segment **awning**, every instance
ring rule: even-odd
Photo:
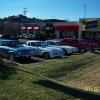
[[[20,30],[25,30],[27,28],[24,26],[20,28],[22,29]]]
[[[27,30],[25,29],[30,30],[37,30],[41,28],[38,26],[23,26],[22,25],[21,30]]]
[[[33,26],[33,30],[37,30],[41,28],[38,26]]]
[[[55,30],[64,31],[78,31],[79,29],[79,25],[56,25],[55,28]]]
[[[32,30],[32,26],[28,26],[27,29],[28,30]]]

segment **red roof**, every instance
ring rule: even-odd
[[[56,25],[55,28],[55,30],[63,30],[74,31],[78,31],[79,29],[79,25]]]

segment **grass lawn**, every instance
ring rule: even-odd
[[[73,95],[61,91],[61,87],[60,90],[58,85],[58,87],[54,85],[56,88],[52,88],[52,84],[45,81],[43,80],[47,80],[43,77],[40,77],[43,76],[55,80],[64,84],[67,86],[77,87],[84,90],[91,91],[100,92],[100,77],[99,79],[100,73],[100,55],[96,53],[92,53],[88,52],[80,55],[72,55],[65,58],[57,59],[44,60],[39,62],[30,63],[17,65],[13,65],[15,68],[24,70],[26,71],[23,71],[17,70],[12,68],[12,65],[8,64],[7,66],[1,66],[0,64],[0,100],[79,100],[82,98],[71,96]],[[45,87],[43,82],[47,82],[47,84],[50,84],[47,87],[45,84]],[[34,75],[34,74],[40,75],[40,76],[38,76]],[[31,72],[33,75],[28,73],[29,72]],[[28,72],[24,72],[27,71],[29,71]]]

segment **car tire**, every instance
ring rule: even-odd
[[[63,48],[64,55],[68,55],[67,51],[64,49]]]
[[[44,52],[43,55],[44,58],[49,59],[50,58],[50,54],[48,52]]]
[[[79,52],[83,53],[87,51],[84,49],[79,49]]]
[[[9,60],[14,61],[15,60],[15,56],[14,53],[9,53]]]
[[[32,57],[30,56],[29,55],[28,60],[32,60]]]

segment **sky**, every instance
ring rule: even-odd
[[[8,17],[9,16],[21,14],[23,13],[23,9],[26,8],[27,8],[27,16],[31,18],[34,17],[42,19],[58,19],[74,21],[78,21],[80,17],[81,18],[84,18],[84,16],[87,18],[100,18],[100,0],[1,0],[0,3],[0,18]],[[85,12],[85,6],[84,8],[85,3],[86,1],[86,14],[84,14]]]

